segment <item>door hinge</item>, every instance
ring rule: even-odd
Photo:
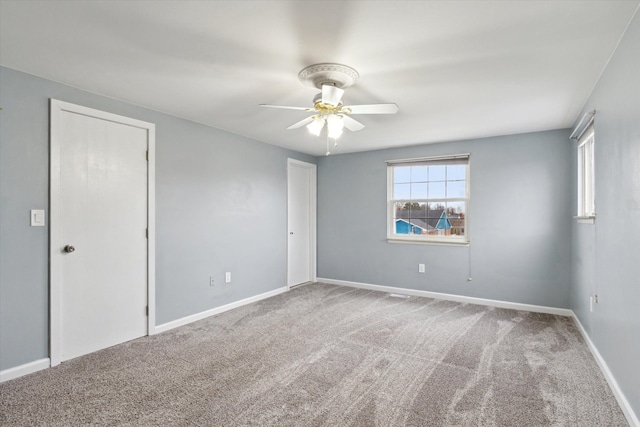
[[[146,154],[146,159],[148,162],[149,158],[149,152],[147,149]]]
[[[149,313],[149,306],[146,306],[145,309],[146,314],[148,317]]]
[[[150,229],[146,228],[146,238],[150,237],[149,236],[149,230]]]

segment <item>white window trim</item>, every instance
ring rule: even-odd
[[[577,157],[577,215],[574,217],[578,223],[584,223],[593,224],[596,216],[595,209],[595,132],[592,120],[586,127],[584,131],[578,140]]]
[[[469,246],[470,242],[469,212],[470,208],[470,170],[471,166],[470,153],[464,154],[396,160],[387,160],[387,239],[388,243],[403,243],[454,246]],[[465,235],[461,237],[419,236],[412,235],[402,236],[394,235],[395,224],[393,223],[394,213],[394,203],[398,201],[403,201],[404,199],[393,200],[393,166],[409,165],[421,162],[427,162],[439,160],[459,159],[461,158],[467,158],[465,181],[465,197],[452,199],[414,199],[406,201],[417,202],[450,201],[450,202],[461,201],[465,201]]]

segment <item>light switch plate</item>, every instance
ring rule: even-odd
[[[31,210],[31,226],[45,226],[45,210],[39,210],[33,209],[35,210]]]

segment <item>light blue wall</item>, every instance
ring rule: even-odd
[[[573,223],[573,246],[571,306],[588,332],[636,414],[640,416],[640,164],[640,14],[637,13],[586,105],[583,111],[597,110],[595,121],[595,179],[596,219],[594,225]],[[589,309],[589,295],[598,294],[599,302],[591,313]],[[574,168],[572,187],[577,188],[575,172],[576,147],[573,143]]]
[[[318,162],[319,171],[318,198],[318,277],[391,286],[556,307],[569,307],[571,244],[571,145],[568,141],[568,129],[535,133],[323,157]],[[471,244],[467,247],[388,243],[386,239],[386,207],[387,183],[386,160],[457,154],[470,153],[471,197],[469,213]],[[418,263],[426,263],[426,274],[418,273]],[[466,281],[470,273],[473,281]]]
[[[272,146],[181,119],[102,97],[6,68],[0,69],[0,185],[0,371],[48,356],[48,227],[29,227],[29,209],[46,209],[48,225],[49,157],[49,97],[151,122],[156,124],[156,179],[157,325],[281,287],[286,285],[286,192],[287,156],[315,164],[315,158]],[[232,271],[232,284],[224,285],[224,271]],[[210,288],[208,278],[213,274],[219,285]]]

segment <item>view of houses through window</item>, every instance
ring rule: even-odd
[[[389,162],[389,213],[388,238],[393,239],[406,240],[467,242],[468,166],[468,155],[405,161]]]

